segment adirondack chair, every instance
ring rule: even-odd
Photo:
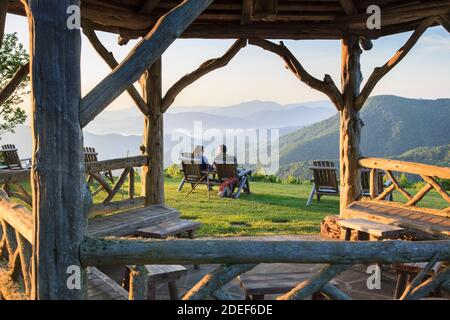
[[[7,144],[2,146],[2,150],[4,160],[7,167],[11,170],[18,170],[29,169],[31,166],[31,158],[24,159],[20,159],[18,154],[18,150],[14,144]]]
[[[252,171],[248,170],[239,170],[234,156],[226,155],[224,157],[220,156],[216,157],[214,164],[216,171],[217,179],[214,183],[220,184],[228,179],[237,178],[239,182],[236,193],[233,196],[233,198],[238,198],[243,190],[245,193],[250,194],[249,174],[250,176]]]
[[[98,157],[98,154],[95,149],[96,148],[90,147],[84,147],[84,154],[85,162],[88,163],[93,162],[97,162],[98,160],[97,155]],[[114,184],[114,179],[111,171],[110,170],[108,171],[102,172],[103,177],[104,176]],[[89,176],[88,183],[88,184],[92,182],[94,178],[90,177]]]
[[[197,186],[201,184],[207,186],[208,194],[209,198],[210,185],[209,178],[209,173],[202,170],[202,159],[198,157],[194,157],[192,153],[182,153],[179,158],[181,161],[184,177],[181,182],[178,188],[178,192],[182,190],[184,184],[187,183],[191,184],[191,189],[186,196],[187,197],[195,190]]]
[[[335,196],[339,196],[339,185],[337,175],[337,169],[332,161],[321,160],[313,161],[313,165],[310,169],[312,170],[313,174],[313,180],[312,178],[313,186],[310,195],[307,202],[307,206],[311,204],[315,194],[317,196],[317,200],[320,201],[320,198],[324,195]]]
[[[369,169],[362,169],[361,172],[362,196],[370,196],[370,174],[371,170]],[[385,184],[383,177],[384,175],[382,171],[378,171],[377,189],[377,195],[381,194],[384,191],[385,187],[389,186],[392,183],[388,180]],[[393,200],[393,195],[391,192],[386,198],[386,200],[391,201]]]

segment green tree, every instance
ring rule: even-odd
[[[13,33],[4,35],[2,46],[0,49],[0,91],[3,90],[21,66],[27,63],[29,59],[28,55],[22,44],[18,40],[17,33]],[[27,89],[29,81],[29,76],[26,80],[22,81],[15,91],[0,107],[0,136],[7,132],[13,132],[16,126],[24,123],[26,119],[26,112],[18,106],[23,102],[23,97],[29,93]]]

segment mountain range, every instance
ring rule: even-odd
[[[181,128],[192,129],[195,121],[202,121],[203,130],[214,128],[221,130],[239,128],[245,129],[254,128],[280,128],[279,153],[280,166],[279,175],[284,177],[290,175],[308,178],[310,161],[317,159],[338,159],[339,145],[339,117],[329,103],[324,101],[312,103],[281,105],[273,102],[253,101],[229,107],[186,107],[172,108],[165,116],[166,130],[164,138],[165,148],[165,167],[178,159],[176,156],[180,143],[174,132]],[[370,157],[385,157],[403,160],[449,166],[450,162],[450,99],[425,100],[421,99],[411,99],[394,96],[377,96],[369,99],[361,112],[361,117],[364,123],[361,140],[362,155]],[[85,145],[95,147],[99,153],[99,160],[137,155],[142,141],[141,133],[143,120],[138,110],[134,109],[115,111],[106,111],[85,130]],[[14,134],[6,134],[1,137],[1,144],[14,143],[19,148],[21,157],[29,157],[31,153],[31,129],[26,126],[19,126]],[[189,135],[186,140],[190,146],[194,144],[193,137]],[[242,154],[242,146],[238,146],[238,155]],[[110,133],[115,131],[129,134]],[[216,140],[210,144],[218,144]]]
[[[417,99],[410,99],[394,96],[377,96],[369,99],[361,112],[361,118],[364,124],[361,139],[361,150],[363,155],[367,157],[384,157],[428,163],[449,165],[448,144],[450,144],[450,99],[425,100]],[[305,177],[310,175],[307,169],[311,160],[320,159],[338,159],[339,149],[339,116],[335,115],[327,119],[281,137],[280,142],[280,176],[294,175]]]

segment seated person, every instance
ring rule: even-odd
[[[219,145],[216,150],[216,156],[214,162],[219,162],[234,163],[236,166],[237,164],[237,158],[232,155],[228,155],[227,153],[227,149],[226,145],[222,145]]]
[[[193,150],[193,152],[192,153],[194,158],[201,159],[201,170],[205,171],[210,169],[211,166],[210,165],[207,158],[204,155],[204,147],[200,145],[197,145]]]

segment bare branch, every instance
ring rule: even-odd
[[[114,57],[113,53],[107,50],[105,46],[101,43],[94,30],[87,24],[83,24],[83,32],[90,42],[93,47],[96,51],[103,59],[107,63],[110,68],[114,70],[119,64]],[[133,100],[144,115],[148,116],[150,115],[150,111],[145,102],[135,87],[132,84],[127,90],[127,91]]]
[[[162,113],[166,112],[167,110],[172,104],[179,93],[188,86],[203,76],[219,68],[226,66],[237,53],[243,48],[247,45],[247,39],[239,39],[232,45],[224,55],[218,58],[212,59],[207,61],[200,65],[200,67],[194,71],[184,76],[173,85],[167,92],[164,97],[162,101],[161,108]]]
[[[403,46],[396,53],[387,63],[380,67],[375,68],[357,99],[355,104],[357,109],[361,109],[367,99],[379,81],[401,61],[409,52],[414,46],[425,31],[437,20],[433,17],[424,20]]]
[[[343,109],[343,99],[342,95],[329,74],[325,76],[323,81],[316,78],[307,72],[296,58],[282,42],[278,45],[269,41],[261,39],[251,38],[253,39],[249,39],[249,43],[253,45],[258,46],[265,50],[269,51],[278,55],[285,61],[286,67],[290,70],[303,82],[314,89],[320,91],[329,97],[339,111]]]
[[[28,76],[30,68],[30,63],[28,62],[27,64],[21,65],[17,71],[8,83],[0,92],[0,105],[2,105],[13,94],[22,82]]]

